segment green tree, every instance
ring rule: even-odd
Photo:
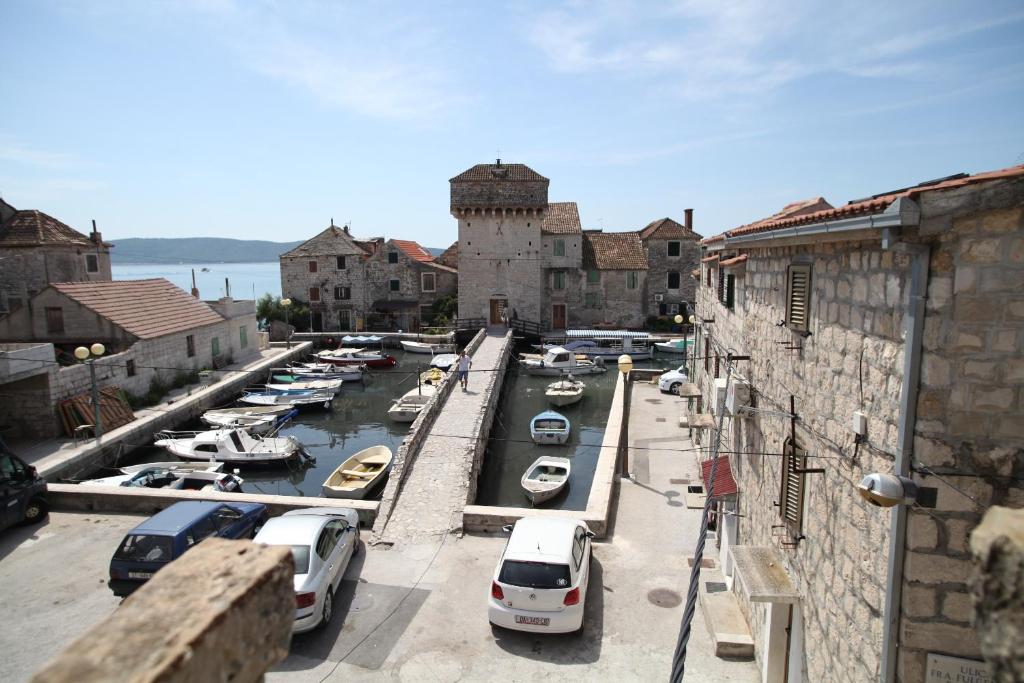
[[[286,315],[285,308],[281,303],[281,298],[266,294],[257,300],[257,317],[261,324],[267,325],[272,320],[286,321],[295,327],[296,331],[307,331],[309,327],[309,314],[310,310],[308,304],[294,299],[289,307]]]

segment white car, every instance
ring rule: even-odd
[[[296,610],[293,633],[302,633],[328,624],[333,613],[335,593],[352,556],[358,551],[360,539],[358,513],[351,508],[310,508],[290,511],[279,517],[271,518],[254,537],[253,542],[269,545],[287,546],[291,549],[295,565],[294,585],[296,594]]]
[[[679,366],[676,370],[672,370],[662,374],[659,378],[659,388],[662,392],[666,392],[676,394],[682,384],[689,382],[686,365],[684,364]]]
[[[496,626],[517,630],[544,633],[561,633],[574,632],[582,630],[586,596],[590,573],[591,541],[594,535],[582,520],[564,519],[524,518],[516,523],[493,575],[488,612],[489,621]]]

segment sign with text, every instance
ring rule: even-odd
[[[929,653],[927,661],[926,678],[927,683],[995,683],[986,662]]]

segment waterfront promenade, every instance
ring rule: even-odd
[[[510,339],[504,328],[488,333],[472,356],[472,367],[466,392],[457,385],[452,389],[418,453],[413,460],[390,517],[378,533],[383,540],[394,543],[443,535],[461,526],[461,515],[472,485],[474,459],[479,441],[481,449],[491,426],[485,422],[493,412],[488,410],[498,398],[497,393],[505,366],[502,362],[503,354],[509,353]]]

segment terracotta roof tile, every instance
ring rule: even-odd
[[[716,468],[715,475],[714,489],[711,491],[708,482],[710,475],[710,469],[714,460],[710,459],[701,462],[701,477],[705,485],[705,489],[710,497],[715,497],[729,495],[737,493],[738,487],[736,482],[732,474],[728,456],[719,456],[717,459],[718,463]]]
[[[647,257],[638,233],[634,232],[608,233],[587,231],[583,233],[583,267],[587,269],[610,270],[646,270],[648,266]]]
[[[701,262],[709,262],[719,260],[720,256],[716,254],[716,255],[709,256],[702,259],[701,258]]]
[[[342,228],[332,225],[320,233],[280,256],[285,257],[322,256],[356,255],[363,256],[367,255],[367,251],[347,232]]]
[[[578,234],[582,231],[577,204],[573,202],[554,202],[549,204],[542,225],[542,232],[550,234]]]
[[[434,260],[433,256],[425,249],[415,241],[407,240],[392,239],[391,242],[410,258],[416,261],[423,262],[430,262]]]
[[[191,296],[165,279],[158,279],[94,282],[54,283],[50,286],[140,339],[150,339],[222,322],[224,318],[205,303]]]
[[[691,230],[687,230],[685,226],[670,218],[666,217],[652,222],[640,230],[640,237],[644,240],[650,239],[656,235],[658,239],[682,239],[699,240],[701,236]]]
[[[516,181],[544,181],[549,180],[523,164],[514,164],[478,164],[450,179],[450,182],[466,182],[495,180]]]
[[[725,259],[720,261],[719,265],[725,267],[740,265],[747,261],[747,254],[742,254],[729,259]]]
[[[0,246],[30,246],[48,244],[96,245],[89,237],[47,214],[37,210],[20,210],[13,214],[0,228]]]

